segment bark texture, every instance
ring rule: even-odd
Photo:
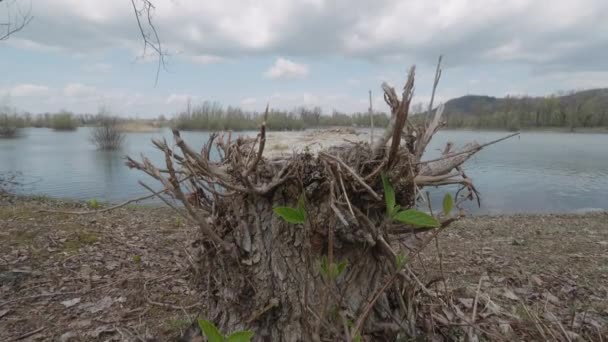
[[[415,207],[423,186],[461,183],[465,198],[475,198],[476,190],[459,166],[484,145],[468,145],[451,154],[447,147],[443,158],[428,162],[421,161],[426,146],[442,124],[442,108],[428,125],[413,127],[407,119],[414,86],[415,67],[411,67],[401,96],[391,87],[384,85],[385,99],[392,112],[391,123],[382,136],[372,144],[354,143],[333,147],[314,155],[306,152],[279,159],[264,158],[265,124],[256,139],[242,138],[232,140],[230,135],[213,135],[199,152],[182,141],[178,131],[174,131],[175,150],[164,141],[153,142],[165,155],[165,166],[155,166],[145,157],[138,161],[128,157],[128,166],[144,171],[162,183],[166,190],[161,198],[169,196],[181,201],[183,208],[174,208],[201,227],[195,274],[205,290],[203,294],[206,305],[203,315],[225,332],[247,329],[255,332],[254,341],[393,341],[399,338],[415,338],[438,327],[429,323],[429,313],[418,310],[422,302],[419,280],[406,263],[456,218],[447,214],[438,216],[439,225],[433,228],[414,226],[396,222],[388,217],[381,173],[386,175],[395,190],[397,204],[403,209]],[[301,195],[305,200],[306,221],[301,224],[288,223],[274,213],[273,209],[279,206],[297,207]],[[220,158],[210,158],[212,149],[217,149]],[[411,237],[419,233],[424,235],[413,244]],[[196,194],[196,201],[192,201],[188,194]],[[441,70],[438,65],[435,87]]]

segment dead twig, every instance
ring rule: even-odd
[[[44,326],[39,328],[21,335],[11,340],[12,341],[19,341],[25,339],[38,333],[46,329],[46,326]]]
[[[336,162],[346,169],[367,191],[369,193],[377,200],[381,200],[381,198],[363,179],[351,168],[339,158],[332,155],[324,152],[320,152],[319,155],[320,156],[330,159]]]
[[[269,106],[267,105],[265,110],[263,122],[260,129],[260,139],[258,152],[255,159],[251,165],[247,170],[244,175],[244,177],[247,177],[254,170],[262,156],[264,150],[266,139],[266,124],[268,117]]]
[[[42,212],[62,214],[77,215],[85,215],[101,213],[111,211],[125,206],[129,204],[149,199],[154,197],[161,193],[165,192],[167,190],[165,189],[158,191],[148,195],[128,200],[124,202],[107,208],[97,210],[83,211],[67,211],[53,210],[49,210],[43,209],[37,211]]]
[[[7,13],[7,17],[5,22],[0,22],[0,27],[5,27],[4,32],[0,32],[0,41],[7,40],[11,36],[17,33],[25,28],[34,18],[32,14],[31,1],[29,8],[24,11],[20,6],[18,2],[14,1],[6,1]],[[13,5],[14,3],[17,8],[18,15],[14,16],[10,13],[12,12],[9,6]]]
[[[472,153],[477,152],[482,149],[486,147],[497,143],[518,135],[521,133],[516,131],[516,133],[510,134],[504,137],[482,144],[468,150],[460,151],[456,153],[449,153],[441,157],[433,159],[422,161],[415,163],[418,165],[423,164],[427,164],[455,157],[460,155]]]
[[[132,5],[139,30],[144,43],[144,46],[142,54],[142,58],[146,57],[147,48],[151,48],[158,56],[158,61],[155,80],[155,84],[157,86],[161,68],[166,69],[166,57],[168,56],[167,52],[163,50],[162,43],[157,30],[152,20],[153,13],[155,9],[155,7],[150,0],[131,0]],[[146,20],[149,31],[145,29],[141,19],[143,18]],[[141,9],[136,5],[136,1],[142,2]]]
[[[483,278],[483,275],[479,280],[473,304],[473,311],[471,315],[471,324],[474,324],[476,319],[477,313],[477,305],[480,292]],[[473,327],[470,327],[468,332],[469,340],[470,341],[474,341],[473,331]]]
[[[408,74],[408,78],[404,87],[402,98],[397,108],[393,114],[395,117],[395,121],[393,127],[392,140],[388,155],[387,168],[391,168],[395,161],[401,142],[401,136],[408,117],[410,105],[413,96],[415,73],[415,66],[412,66]]]

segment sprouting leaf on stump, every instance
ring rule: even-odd
[[[388,216],[391,217],[394,215],[395,207],[396,206],[395,193],[394,189],[389,180],[387,176],[383,173],[381,173],[381,177],[383,185],[386,207],[386,211]]]
[[[337,267],[337,277],[341,275],[344,271],[345,270],[348,263],[345,259],[344,261],[340,262]]]
[[[344,269],[346,266],[345,261],[342,262],[338,264],[334,263],[333,262],[330,266],[330,278],[332,279],[336,279],[341,275],[344,270]]]
[[[305,198],[303,193],[299,196],[297,208],[285,207],[277,207],[273,209],[276,214],[286,221],[290,223],[297,224],[301,224],[305,223],[306,219]]]
[[[254,335],[255,334],[251,331],[239,331],[233,333],[226,338],[227,342],[249,342]]]
[[[306,217],[305,200],[305,198],[304,193],[302,193],[299,198],[298,201],[298,209],[304,217],[305,219]]]
[[[321,273],[324,277],[325,276],[329,275],[329,268],[327,265],[327,258],[325,255],[321,257],[321,261],[319,267],[321,269]]]
[[[273,209],[276,214],[286,221],[290,223],[297,224],[301,224],[305,222],[305,214],[300,210],[295,208],[287,207],[277,207]]]
[[[207,338],[209,342],[224,342],[224,337],[213,323],[209,321],[203,319],[199,319],[198,322],[200,328],[203,333]]]
[[[349,262],[345,260],[339,263],[329,263],[326,256],[322,256],[320,261],[320,265],[321,273],[325,276],[331,279],[335,279],[341,275],[345,270]]]
[[[435,227],[439,226],[439,222],[435,218],[430,215],[420,211],[413,209],[409,209],[404,211],[399,212],[393,217],[396,221],[418,227]]]
[[[398,254],[397,256],[396,254],[396,263],[397,269],[401,269],[405,264],[407,260],[407,258],[406,256],[402,254]]]
[[[321,273],[325,276],[329,275],[329,268],[326,256],[322,256],[320,264]]]
[[[453,208],[453,199],[450,193],[446,193],[443,199],[443,212],[445,216],[451,215],[450,214]]]

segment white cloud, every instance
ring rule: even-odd
[[[166,97],[148,95],[119,88],[101,88],[88,86],[77,83],[71,83],[61,87],[49,87],[42,85],[22,84],[11,87],[0,87],[0,102],[4,101],[20,110],[37,113],[54,112],[64,109],[79,113],[96,113],[100,105],[105,105],[111,108],[115,115],[127,115],[140,114],[145,117],[151,117],[155,115],[173,112],[180,108],[175,104],[166,104]]]
[[[278,58],[275,62],[273,66],[267,70],[264,74],[265,77],[276,80],[283,79],[292,79],[303,78],[309,75],[309,68],[304,64],[300,64],[287,59],[282,58]]]
[[[68,97],[79,98],[89,97],[96,94],[96,88],[79,83],[70,83],[64,87],[63,92],[64,96]]]
[[[432,0],[425,1],[381,0],[372,2],[365,0],[323,0],[307,1],[261,0],[250,2],[238,0],[212,1],[181,0],[177,1],[155,1],[156,9],[153,18],[166,50],[171,53],[179,52],[193,61],[205,64],[218,62],[225,58],[241,57],[254,54],[302,56],[335,55],[366,58],[372,60],[427,61],[431,64],[439,53],[445,53],[453,65],[500,59],[530,63],[564,63],[582,58],[592,59],[583,64],[567,63],[572,68],[586,68],[603,66],[608,40],[608,24],[604,18],[608,8],[608,2],[604,0],[557,1],[551,0]],[[6,43],[29,48],[85,53],[114,48],[126,48],[135,53],[141,52],[142,46],[130,1],[108,0],[101,2],[66,0],[46,0],[32,3],[36,19],[21,33]],[[597,51],[590,56],[580,50]]]
[[[262,111],[268,100],[273,107],[287,109],[300,105],[320,105],[329,110],[367,110],[367,89],[372,89],[374,98],[380,95],[379,82],[385,79],[399,87],[403,85],[405,70],[412,63],[418,63],[417,98],[426,99],[434,71],[433,65],[439,53],[445,53],[445,70],[438,95],[447,98],[464,94],[465,90],[500,95],[510,88],[540,95],[559,89],[605,86],[608,48],[608,0],[557,1],[541,0],[377,0],[260,0],[253,2],[238,0],[210,1],[182,0],[171,1],[153,0],[157,8],[153,18],[165,50],[170,53],[167,77],[162,75],[158,87],[154,88],[155,58],[140,59],[152,65],[130,67],[128,73],[109,72],[141,53],[143,46],[129,0],[108,0],[100,2],[69,0],[31,1],[35,18],[26,29],[2,43],[13,65],[2,74],[0,93],[11,93],[18,108],[43,112],[57,107],[75,110],[95,110],[101,101],[109,102],[117,113],[172,111],[183,108],[189,94],[204,94],[205,99],[220,100],[224,105],[239,104]],[[293,79],[309,77],[303,90],[304,82],[291,85],[259,81],[261,74],[270,79]],[[66,76],[79,82],[50,88],[15,87],[54,84]],[[193,75],[186,69],[194,64],[206,65],[205,74]],[[35,58],[30,64],[21,63],[21,54]],[[109,73],[101,83],[94,73]],[[373,108],[385,105],[380,96]],[[76,60],[60,57],[81,56]],[[374,75],[388,75],[376,80]],[[344,98],[341,91],[350,92]]]
[[[13,96],[20,97],[28,97],[43,96],[49,94],[49,88],[43,85],[29,84],[21,84],[15,86],[10,89],[8,93]]]
[[[253,105],[257,103],[257,99],[253,97],[248,97],[241,100],[241,105],[245,106],[249,106]]]
[[[177,104],[182,105],[188,102],[188,101],[192,101],[192,96],[188,94],[179,94],[173,93],[168,96],[165,101],[166,104]]]

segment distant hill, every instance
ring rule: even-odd
[[[487,128],[516,130],[522,128],[545,127],[567,127],[573,129],[579,127],[608,127],[608,88],[602,88],[561,94],[544,97],[508,97],[500,98],[488,96],[470,95],[460,97],[446,101],[444,114],[449,127]]]

